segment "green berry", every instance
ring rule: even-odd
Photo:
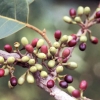
[[[46,78],[48,75],[46,71],[42,71],[41,70],[40,75],[42,78]]]
[[[28,41],[26,37],[22,37],[21,42],[23,46],[27,45],[28,43]]]
[[[75,89],[73,86],[68,86],[67,89],[67,90],[71,95],[72,93]]]
[[[85,15],[89,15],[91,11],[90,7],[85,7],[84,9],[84,13]]]
[[[31,59],[28,61],[29,65],[34,65],[35,63],[35,59]]]
[[[35,65],[37,68],[37,70],[41,71],[43,68],[44,67],[40,64],[35,64]]]
[[[11,89],[15,87],[13,86],[12,86],[10,81],[8,81],[8,87]]]
[[[42,53],[39,53],[37,54],[38,58],[42,59],[46,59],[47,58],[46,54]]]
[[[72,23],[72,19],[68,16],[64,16],[63,19],[64,21],[68,23]]]
[[[22,62],[28,62],[30,58],[28,57],[30,56],[23,56],[21,59]]]
[[[58,73],[63,72],[63,66],[57,66],[56,71]]]
[[[48,67],[53,68],[55,65],[55,60],[50,60],[48,63]]]
[[[23,74],[18,80],[18,84],[21,85],[25,82],[25,75],[27,74]]]
[[[52,46],[52,48],[51,46],[49,50],[52,55],[55,55],[57,51],[57,49],[56,48]]]
[[[75,19],[74,19],[77,23],[81,23],[82,21],[80,17],[75,17]]]
[[[31,66],[29,69],[30,72],[35,73],[37,71],[37,67],[35,66]],[[38,68],[40,70],[43,68]]]
[[[58,42],[54,42],[53,46],[57,49],[60,47],[60,43]]]
[[[96,12],[100,11],[100,8],[98,8],[97,7]]]
[[[0,64],[3,64],[4,63],[4,59],[1,55],[0,57]]]
[[[66,42],[68,40],[68,36],[67,35],[63,35],[60,40],[62,44],[63,43]]]
[[[80,42],[86,42],[87,41],[87,37],[85,35],[81,35],[80,40]]]
[[[77,15],[81,16],[81,14],[82,16],[84,12],[84,8],[81,6],[79,6],[77,10]]]
[[[34,78],[32,74],[28,73],[26,77],[27,82],[30,83],[34,83]]]
[[[9,71],[10,72],[8,68],[3,69],[5,70],[4,76],[5,76],[9,75]]]
[[[7,60],[8,65],[9,64],[13,64],[15,62],[15,58],[13,57],[8,57]]]
[[[37,43],[36,47],[39,48],[44,44],[44,40],[43,39],[39,39]]]
[[[72,36],[68,36],[68,41],[67,42],[71,41],[73,38]]]

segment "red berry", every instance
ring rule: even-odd
[[[42,45],[40,50],[42,51],[40,52],[47,54],[48,52],[48,47],[46,45]]]
[[[63,88],[67,88],[68,87],[68,83],[67,82],[62,80],[62,81],[59,82],[59,86]]]
[[[65,60],[64,58],[62,62],[65,63],[68,61],[68,58],[65,58]]]
[[[33,52],[33,48],[31,44],[27,44],[25,47],[26,51],[29,51],[27,52],[31,53]]]
[[[5,51],[9,52],[10,54],[12,51],[12,46],[8,44],[7,43],[4,47]]]
[[[71,36],[74,37],[72,38],[76,40],[77,38],[76,34],[71,34]]]
[[[54,83],[55,84],[53,80],[49,80],[47,83],[47,87],[50,88],[54,87]]]
[[[39,39],[37,38],[36,38],[32,40],[31,45],[34,47],[36,47],[37,43]]]
[[[71,47],[75,46],[77,42],[75,42],[77,41],[73,39],[68,42],[68,46]]]
[[[72,92],[72,96],[76,98],[79,98],[80,96],[80,91],[79,90],[75,90]]]
[[[68,83],[72,83],[73,81],[73,77],[70,75],[66,75],[64,78],[64,80]]]
[[[0,68],[0,77],[3,77],[5,72],[4,69]]]
[[[97,44],[98,43],[98,39],[95,37],[91,39],[91,41],[93,44]]]
[[[67,47],[62,53],[62,57],[65,58],[69,56],[70,52],[70,51]]]
[[[86,49],[86,43],[80,43],[79,48],[82,52],[83,51]]]
[[[60,30],[57,30],[54,34],[55,39],[58,40],[60,39],[62,34]]]
[[[12,86],[16,86],[17,84],[17,78],[15,77],[11,77],[10,80],[10,82]]]
[[[69,11],[69,15],[72,17],[75,17],[76,15],[76,10],[73,8],[72,7]]]
[[[96,18],[100,18],[100,11],[97,11],[96,14],[95,18],[96,16]]]
[[[87,82],[86,80],[82,80],[80,83],[79,88],[82,90],[86,90],[87,88],[88,83]]]

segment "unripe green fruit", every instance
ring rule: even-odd
[[[90,7],[85,7],[84,9],[84,13],[85,15],[89,15],[91,11]]]
[[[68,36],[68,41],[67,42],[71,41],[73,38],[72,36]]]
[[[48,63],[48,67],[53,68],[55,65],[55,60],[50,60]]]
[[[26,79],[28,83],[34,83],[34,79],[33,75],[29,73],[28,75],[27,73]]]
[[[46,71],[41,71],[40,75],[42,78],[46,78],[48,75]]]
[[[1,55],[0,57],[0,64],[3,64],[4,63],[4,59]]]
[[[54,42],[53,46],[57,49],[60,47],[60,43],[58,42]]]
[[[58,73],[63,72],[63,66],[57,66],[56,71]]]
[[[28,62],[30,58],[27,56],[23,56],[21,59],[22,62]]]
[[[38,58],[42,59],[46,59],[47,58],[46,54],[42,53],[39,53],[37,54]]]
[[[34,65],[35,63],[35,59],[31,59],[28,61],[29,65]]]
[[[80,40],[80,42],[86,42],[87,41],[87,37],[85,35],[81,35]]]
[[[62,44],[63,43],[66,42],[68,40],[68,36],[67,35],[63,35],[60,40]]]
[[[63,64],[63,66],[67,68],[72,70],[77,68],[78,66],[76,62],[68,62],[67,64]]]
[[[35,65],[37,68],[37,70],[41,71],[43,68],[44,67],[40,64],[35,64]]]
[[[49,50],[48,51],[47,57],[49,58],[53,57],[52,56]]]
[[[37,71],[37,67],[35,66],[31,66],[29,69],[30,72],[35,73]]]
[[[25,82],[25,75],[27,74],[23,74],[18,80],[18,84],[21,85]]]
[[[5,68],[4,71],[5,71],[4,76],[5,76],[9,75],[9,71],[10,72],[8,68]]]
[[[72,19],[68,16],[64,16],[63,19],[64,21],[68,23],[72,23]]]
[[[100,8],[98,8],[97,7],[96,12],[100,11]]]
[[[84,12],[84,8],[81,6],[79,6],[77,10],[77,15],[81,16],[81,14],[82,16]]]
[[[75,19],[74,19],[77,23],[81,23],[82,21],[80,17],[75,17]]]
[[[8,81],[8,87],[11,89],[15,87],[11,85],[10,81]]]
[[[67,89],[67,90],[71,95],[72,93],[75,89],[73,86],[68,86]]]
[[[36,47],[39,48],[44,44],[44,40],[43,39],[39,39],[37,43]]]
[[[13,57],[8,57],[7,60],[8,65],[9,64],[13,64],[15,62],[15,58]]]
[[[52,48],[51,46],[49,50],[52,55],[56,54],[57,50],[56,48],[52,46]]]
[[[27,45],[28,43],[28,41],[26,37],[22,37],[21,42],[23,46]]]

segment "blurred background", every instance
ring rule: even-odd
[[[54,41],[53,35],[56,30],[61,30],[63,34],[67,34],[68,35],[73,33],[77,33],[79,26],[75,25],[68,24],[66,23],[62,20],[63,16],[68,15],[69,9],[72,8],[76,8],[76,10],[78,6],[90,6],[93,12],[95,10],[98,5],[99,1],[100,0],[35,0],[30,6],[30,14],[29,23],[37,27],[42,30],[45,28],[47,30],[47,34],[49,38],[53,43]],[[78,45],[75,48],[71,58],[70,57],[70,61],[74,61],[78,63],[78,67],[75,71],[65,70],[64,74],[65,73],[72,75],[74,77],[74,81],[71,85],[78,89],[79,83],[82,79],[84,79],[88,81],[88,87],[86,91],[84,93],[85,96],[94,100],[100,100],[100,42],[96,45],[93,44],[88,41],[86,50],[83,52],[79,50]],[[51,97],[50,97],[48,93],[36,86],[36,84],[28,84],[27,81],[24,85],[20,86],[17,86],[13,89],[9,89],[7,83],[8,85],[9,76],[2,78],[0,78],[0,100],[55,100]],[[29,39],[30,43],[32,39],[36,37],[41,38],[37,33],[30,29],[26,28],[25,28],[20,31],[4,39],[0,40],[0,49],[3,49],[3,47],[5,44],[9,44],[13,45],[14,42],[19,41],[20,41],[21,37],[25,36]],[[92,34],[100,39],[100,25],[95,25],[90,29],[92,30]],[[16,66],[16,70],[15,75],[18,77],[24,73],[26,69],[21,68],[18,66]]]

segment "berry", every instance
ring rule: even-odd
[[[63,19],[64,21],[70,24],[71,22],[72,24],[72,19],[68,16],[64,16]]]
[[[71,34],[71,36],[74,37],[72,38],[76,40],[77,38],[76,34]]]
[[[22,62],[28,62],[30,58],[28,57],[30,56],[23,56],[21,59]]]
[[[27,52],[31,53],[33,52],[33,48],[31,44],[27,44],[25,47],[26,51],[29,51]]]
[[[86,80],[82,80],[80,83],[79,88],[82,90],[86,90],[88,84]]]
[[[36,67],[38,71],[41,71],[43,68],[44,67],[40,64],[35,64]]]
[[[56,60],[51,60],[49,61],[48,62],[48,66],[49,68],[53,68],[54,67],[56,62],[54,61]]]
[[[46,78],[48,75],[49,74],[45,71],[41,71],[40,74],[40,75],[42,78]]]
[[[60,30],[56,30],[56,32],[54,34],[55,39],[58,40],[60,39],[62,34]]]
[[[67,47],[62,53],[62,57],[65,58],[69,56],[70,52],[70,51]]]
[[[73,19],[76,15],[76,10],[73,8],[72,7],[69,11],[69,14]]]
[[[59,82],[59,86],[63,88],[67,88],[68,87],[68,83],[67,82],[62,80],[62,81]]]
[[[40,50],[42,51],[40,52],[47,54],[48,52],[48,47],[46,45],[42,45]]]
[[[79,48],[82,52],[83,51],[86,49],[86,43],[80,43]]]
[[[79,6],[77,10],[77,15],[81,16],[81,14],[82,16],[84,12],[84,8],[81,6]]]
[[[85,15],[89,15],[91,11],[90,7],[85,7],[84,9],[84,13]]]
[[[39,39],[37,38],[36,38],[32,40],[31,45],[34,47],[36,47],[37,43]]]
[[[76,98],[79,98],[80,96],[80,91],[79,90],[75,90],[72,92],[72,96]]]
[[[75,42],[77,41],[73,39],[68,42],[68,46],[71,47],[75,46],[77,42]]]
[[[47,58],[46,54],[42,53],[39,53],[37,54],[38,58],[42,59],[46,59]]]
[[[39,48],[44,44],[44,39],[39,39],[37,43],[36,47]]]
[[[98,43],[98,39],[96,37],[92,36],[91,37],[91,41],[93,44],[97,44]]]
[[[13,64],[15,62],[15,58],[12,56],[11,56],[7,58],[7,63],[9,64]]]
[[[50,88],[54,87],[54,83],[55,84],[53,80],[49,80],[47,83],[47,87]]]
[[[63,70],[63,66],[60,66],[60,65],[56,67],[56,72],[58,73],[63,72],[64,68]]]
[[[64,78],[64,80],[68,83],[72,83],[73,81],[73,77],[70,75],[66,75]]]
[[[17,84],[17,78],[15,77],[11,77],[10,80],[10,82],[12,86],[16,86]]]
[[[12,46],[8,44],[7,43],[4,47],[5,51],[9,52],[10,54],[12,51]]]
[[[27,82],[30,83],[34,83],[34,78],[32,74],[28,73],[26,77]]]
[[[0,77],[3,77],[5,73],[4,69],[0,68]]]
[[[28,41],[26,37],[22,37],[21,42],[23,46],[27,45],[28,43]]]
[[[96,18],[100,18],[100,11],[97,11],[95,17]]]
[[[87,37],[85,35],[81,35],[80,40],[82,42],[86,42],[87,41]]]

